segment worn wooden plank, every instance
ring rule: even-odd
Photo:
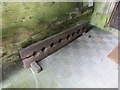
[[[88,27],[89,21],[85,21],[87,22],[84,22],[73,27],[66,30],[62,32],[47,38],[44,40],[31,45],[19,51],[21,59],[23,60],[23,63],[24,67],[30,68],[28,67],[30,67],[30,63],[34,61],[38,61],[41,60],[54,52],[66,45],[81,35],[82,33],[87,31],[88,30],[90,29]],[[60,42],[61,39],[64,42]]]

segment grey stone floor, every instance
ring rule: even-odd
[[[39,73],[34,72],[29,69],[27,69],[23,68],[21,64],[18,61],[16,65],[12,65],[3,70],[3,80],[2,87],[5,88],[7,87],[12,88],[118,88],[118,64],[107,58],[107,56],[113,48],[117,45],[118,41],[118,37],[109,32],[101,30],[97,28],[93,28],[87,33],[92,36],[89,38],[83,36],[80,37],[61,49],[46,58],[40,62],[38,63],[43,67],[43,71]],[[95,41],[102,41],[102,43],[98,43]]]

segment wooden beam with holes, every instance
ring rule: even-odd
[[[77,38],[82,35],[83,32],[87,32],[89,29],[90,28],[89,21],[85,21],[87,22],[83,22],[72,27],[66,30],[64,30],[64,31],[54,35],[43,40],[33,44],[27,47],[20,50],[19,51],[20,56],[22,60],[23,64],[24,67],[29,68],[31,67],[31,63],[35,61],[39,61],[43,59],[54,52],[66,45]]]

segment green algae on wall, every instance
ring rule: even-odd
[[[109,30],[116,30],[113,28],[109,27],[109,22],[114,6],[115,6],[115,2],[95,2],[95,7],[91,20],[91,24],[102,29]],[[115,1],[117,0],[113,0]],[[110,6],[111,5],[113,6]]]
[[[79,13],[75,8],[76,8],[76,3],[67,2],[61,3],[63,2],[45,2],[47,3],[42,2],[38,2],[20,3],[16,3],[9,2],[5,3],[2,3],[3,7],[2,22],[2,36],[3,42],[2,40],[3,54],[3,58],[2,56],[3,63],[8,62],[19,60],[18,51],[18,50],[27,46],[31,44],[44,39],[50,36],[60,32],[76,24],[82,22],[80,21],[90,20],[91,14],[92,16],[92,11],[88,11],[81,15]]]
[[[36,34],[43,31],[48,28],[49,28],[49,24],[53,21],[55,21],[58,17],[59,16],[66,13],[71,11],[74,10],[75,6],[75,4],[73,3],[36,3],[30,2],[32,3],[4,3],[3,15],[2,20],[2,27],[3,27],[2,31],[3,46],[5,46],[10,43],[15,43],[19,42],[24,41],[24,39],[29,37],[30,36],[34,34]]]
[[[73,12],[75,9],[75,3],[63,3],[49,2],[43,3],[45,2],[31,2],[27,3],[21,2],[17,3],[13,2],[4,2],[6,3],[2,3],[3,8],[2,17],[2,44],[4,56],[5,60],[10,61],[14,59],[12,57],[16,56],[16,54],[20,48],[22,48],[23,43],[27,41],[30,41],[33,36],[44,31],[48,32],[47,31],[47,29],[54,27],[54,23],[59,21],[61,20],[57,20],[61,15],[65,15],[66,13]],[[42,35],[41,37],[43,37]],[[16,58],[15,59],[16,61]]]
[[[88,6],[88,2],[83,2],[83,6]]]

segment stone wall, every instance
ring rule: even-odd
[[[108,2],[108,0],[104,0],[104,2],[95,2],[95,7],[91,20],[91,24],[102,29],[107,30],[116,30],[116,29],[109,27],[109,21],[114,8],[116,3],[117,2],[114,2],[118,0],[112,0]]]
[[[19,60],[18,50],[27,46],[31,44],[44,39],[50,36],[60,32],[79,23],[83,21],[90,20],[92,14],[92,10],[88,10],[82,14],[81,15],[78,11],[76,3],[68,2],[63,2],[65,3],[59,2],[34,2],[24,3],[20,2],[18,3],[12,2],[8,2],[6,3],[2,3],[3,8],[2,15],[2,44],[3,52],[1,56],[1,57],[3,64],[7,62],[7,63],[10,62],[10,63],[14,61]]]

